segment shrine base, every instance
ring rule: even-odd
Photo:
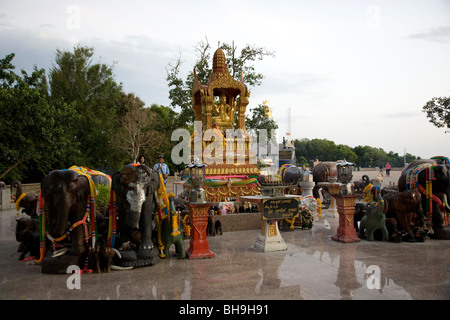
[[[278,222],[275,220],[267,220],[263,222],[263,226],[262,224],[261,232],[258,236],[256,241],[253,247],[256,251],[269,252],[280,251],[287,250],[287,246],[283,238],[281,237],[278,226]]]

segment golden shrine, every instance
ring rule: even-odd
[[[260,172],[256,164],[256,155],[251,152],[251,146],[252,140],[245,127],[245,114],[249,99],[250,93],[244,82],[242,73],[240,81],[233,78],[228,69],[225,55],[222,49],[218,48],[213,55],[213,66],[211,75],[206,86],[200,82],[194,69],[194,81],[191,98],[196,120],[202,124],[202,134],[195,130],[191,137],[192,156],[195,160],[196,147],[198,153],[200,145],[204,161],[209,165],[206,167],[204,188],[206,193],[206,201],[211,202],[218,202],[241,196],[256,195],[260,193],[257,183],[257,177]],[[220,148],[211,148],[214,140],[220,138]],[[213,155],[215,160],[211,163],[207,161],[209,156]],[[206,133],[213,132],[213,137],[208,139]],[[201,140],[195,147],[195,142]],[[212,150],[210,154],[205,151]]]

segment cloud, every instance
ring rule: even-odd
[[[409,35],[407,38],[412,39],[429,41],[441,43],[450,43],[450,26],[443,26],[434,28],[428,29],[426,29],[420,32]]]

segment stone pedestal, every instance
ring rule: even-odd
[[[356,229],[354,227],[354,215],[355,211],[356,199],[361,195],[349,195],[331,194],[336,200],[337,208],[339,215],[339,225],[337,229],[337,234],[331,237],[333,240],[345,243],[355,242],[359,242],[360,240],[356,233]]]
[[[309,196],[313,196],[313,189],[315,185],[315,182],[306,181],[302,181],[301,180],[300,185],[302,189],[302,196],[304,197]]]
[[[265,220],[264,218],[262,225],[261,232],[258,236],[253,248],[258,251],[267,252],[280,251],[287,250],[287,246],[284,240],[281,236],[279,231],[278,224],[277,220]]]
[[[209,249],[209,244],[207,240],[207,228],[208,218],[210,203],[190,203],[186,205],[189,207],[189,216],[191,227],[191,231],[190,248],[186,252],[189,259],[213,258],[216,255],[211,251]]]
[[[6,188],[0,190],[1,201],[0,202],[0,210],[7,210],[12,209],[16,206],[15,205],[12,201],[11,203],[11,190]]]
[[[280,233],[278,225],[278,220],[294,218],[299,212],[299,201],[302,196],[296,195],[285,195],[280,197],[260,196],[248,196],[240,197],[240,200],[259,204],[259,209],[262,213],[262,222],[261,231],[253,247],[255,250],[265,252],[282,251],[287,249],[285,242]]]

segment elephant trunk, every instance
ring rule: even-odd
[[[21,182],[17,180],[14,180],[11,184],[11,195],[14,187],[15,189],[16,187],[16,194],[15,198],[16,200],[22,195],[23,191]]]
[[[49,205],[48,210],[49,221],[48,222],[49,228],[49,232],[52,237],[56,238],[60,237],[66,232],[67,228],[68,221],[70,208],[65,202],[61,202],[54,205]]]
[[[126,199],[130,206],[130,209],[128,219],[128,227],[133,228],[139,228],[139,223],[142,206],[146,198],[144,186],[140,183],[132,183],[134,189],[127,191]]]

